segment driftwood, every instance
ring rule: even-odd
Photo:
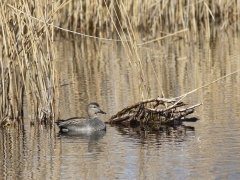
[[[156,98],[158,99],[152,99],[144,100],[135,104],[129,106],[120,111],[115,115],[110,118],[110,123],[119,123],[123,124],[138,123],[144,123],[144,124],[152,122],[156,122],[164,124],[178,124],[180,120],[185,118],[188,115],[193,113],[195,108],[201,105],[201,103],[187,108],[185,103],[179,100],[178,102],[176,99]]]

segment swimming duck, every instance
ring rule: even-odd
[[[97,113],[106,114],[106,113],[101,110],[99,104],[95,102],[93,102],[89,104],[87,110],[89,118],[81,117],[75,117],[64,120],[59,120],[55,123],[59,126],[61,132],[77,131],[78,132],[91,132],[103,130],[106,130],[106,126],[104,122],[100,119],[98,118]]]

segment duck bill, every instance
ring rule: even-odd
[[[98,113],[105,114],[107,114],[105,112],[100,109],[99,109]]]

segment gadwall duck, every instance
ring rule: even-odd
[[[94,102],[93,102],[88,105],[88,110],[87,108],[89,118],[81,117],[75,117],[64,120],[59,120],[55,123],[59,126],[61,132],[77,131],[78,132],[91,132],[103,130],[106,130],[106,126],[104,122],[100,119],[98,118],[97,113],[106,114],[106,113],[101,110],[99,104]]]

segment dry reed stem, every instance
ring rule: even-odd
[[[118,24],[118,21],[123,28],[127,28],[128,21],[130,21],[133,29],[139,28],[151,33],[151,39],[158,37],[158,32],[163,30],[166,26],[168,33],[176,32],[180,29],[184,29],[188,28],[197,32],[197,24],[204,23],[203,26],[209,26],[210,21],[209,14],[213,20],[217,20],[224,29],[232,22],[237,22],[239,17],[240,5],[239,1],[232,1],[228,0],[222,1],[201,0],[193,2],[184,0],[174,1],[175,0],[165,1],[145,1],[122,0],[115,1],[105,0],[106,4],[105,6],[103,0],[95,1],[83,1],[61,0],[56,2],[52,1],[44,6],[41,7],[48,9],[50,11],[45,11],[44,16],[48,16],[57,26],[66,29],[72,29],[75,33],[79,28],[81,32],[89,32],[93,31],[95,35],[100,31],[108,29],[107,33],[115,31],[115,29],[111,19],[107,12],[107,8],[108,8],[115,24]],[[120,16],[119,20],[117,20],[114,10],[117,6],[118,2],[121,2],[120,5],[125,7],[125,11],[129,18],[125,19]],[[18,4],[11,0],[6,1],[6,3],[11,4]],[[35,8],[35,4],[30,4],[31,8]],[[54,35],[52,28],[52,33],[52,39]],[[54,19],[50,16],[54,14]],[[118,11],[117,15],[121,15]]]
[[[240,72],[240,69],[239,69],[235,71],[226,75],[215,80],[202,86],[192,90],[180,96],[176,97],[176,99],[181,98],[182,99],[186,97],[186,96],[195,92],[201,89],[205,88],[210,85],[219,81],[220,80],[225,79],[223,78],[227,78],[227,77]]]
[[[157,41],[170,37],[176,35],[176,34],[184,32],[190,30],[188,29],[184,29],[182,30],[181,30],[177,32],[171,33],[173,34],[166,35],[166,36],[151,40],[143,43],[137,44],[139,46],[144,45]]]
[[[21,119],[23,116],[23,96],[26,95],[27,101],[32,104],[32,119],[49,119],[54,117],[54,105],[55,93],[59,91],[54,87],[58,86],[54,78],[58,77],[54,74],[55,70],[54,64],[52,60],[54,57],[54,53],[51,42],[51,35],[50,30],[46,23],[41,27],[38,21],[36,24],[31,17],[31,4],[24,2],[18,2],[18,6],[22,9],[16,9],[13,5],[1,3],[1,17],[3,37],[3,41],[6,51],[2,56],[1,65],[1,81],[3,85],[2,89],[3,93],[1,97],[2,102],[1,111],[1,119],[6,119],[7,116],[11,119]],[[38,9],[34,12],[41,18],[45,17],[49,21],[51,18],[52,9],[49,14],[47,12],[50,8],[46,5],[38,1]],[[3,70],[6,66],[7,71]],[[15,14],[12,17],[11,13]],[[23,11],[27,13],[22,14]],[[45,9],[45,15],[43,12]]]

